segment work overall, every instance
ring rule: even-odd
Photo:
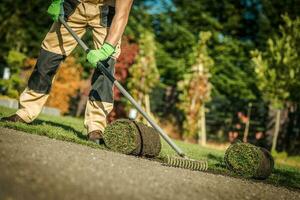
[[[60,64],[73,50],[76,47],[77,43],[64,27],[59,23],[54,23],[43,41],[37,63],[31,76],[28,82],[28,86],[20,96],[20,108],[16,114],[28,123],[32,122],[40,113],[48,98],[52,83],[58,68]],[[94,44],[96,49],[100,49],[107,35],[115,13],[115,0],[64,0],[64,7],[66,19],[69,26],[81,37],[85,34],[87,27],[91,27],[93,35]],[[113,107],[113,97],[112,84],[99,70],[95,70],[92,79],[92,87],[86,107],[84,124],[88,132],[98,130],[103,131],[107,123],[106,117],[111,111]],[[102,63],[108,68],[110,72],[114,73],[114,67],[116,60],[120,53],[120,44],[118,44],[115,52],[112,57]]]

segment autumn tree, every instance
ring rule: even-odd
[[[150,98],[149,96],[152,91],[159,82],[159,74],[156,63],[155,56],[155,52],[156,48],[155,43],[154,36],[150,31],[144,30],[141,34],[138,42],[139,50],[135,63],[130,67],[129,71],[130,75],[127,86],[133,96],[138,102],[140,104],[145,108],[147,113],[150,114]],[[141,119],[141,116],[138,118]]]
[[[300,30],[300,17],[293,21],[286,15],[282,16],[285,23],[280,28],[280,35],[274,37],[269,39],[267,49],[263,52],[256,50],[252,52],[252,58],[257,76],[258,82],[258,86],[262,93],[265,100],[270,103],[271,110],[276,110],[275,130],[273,134],[272,151],[276,150],[277,139],[280,130],[281,112],[287,105],[288,101],[296,101],[292,98],[295,96],[291,91],[295,91],[296,88],[300,89],[299,79],[300,73],[299,61],[300,57],[299,51],[300,37],[299,28]]]
[[[115,68],[115,77],[120,83],[125,84],[126,82],[126,80],[129,74],[129,69],[134,63],[136,57],[138,53],[138,45],[130,40],[130,38],[126,36],[125,35],[122,39],[121,52],[120,56],[118,57],[117,62]],[[116,87],[114,90],[114,97],[116,101],[119,101],[121,99],[121,95],[120,92]]]
[[[120,83],[125,84],[128,76],[129,74],[129,70],[130,66],[134,63],[136,56],[138,53],[138,45],[127,36],[122,37],[121,49],[121,53],[117,60],[117,62],[115,66],[115,77]],[[118,88],[114,87],[114,107],[112,111],[109,115],[109,121],[112,121],[118,118],[127,116],[126,115],[125,109],[125,105],[123,102],[122,95],[118,89]]]
[[[206,145],[206,135],[205,112],[205,103],[210,99],[210,95],[211,85],[209,82],[209,69],[213,66],[214,62],[212,58],[208,54],[207,44],[209,41],[212,35],[210,32],[201,32],[199,35],[199,42],[197,46],[194,51],[195,63],[192,67],[190,72],[184,75],[184,80],[178,83],[178,87],[181,92],[179,99],[179,108],[183,111],[185,116],[185,120],[183,123],[184,134],[185,138],[189,139],[193,139],[198,137],[202,145]]]

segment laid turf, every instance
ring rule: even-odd
[[[104,146],[95,145],[94,143],[86,141],[86,133],[83,124],[83,120],[81,119],[69,117],[58,117],[42,115],[30,125],[20,123],[0,122],[0,126],[22,131],[32,134],[41,135],[46,136],[50,138],[72,142],[96,148],[104,149]],[[209,166],[209,172],[212,173],[222,174],[232,176],[237,176],[225,168],[226,166],[223,160],[224,155],[224,151],[199,146],[179,141],[175,141],[176,144],[183,149],[190,158],[200,160],[207,159]],[[275,168],[273,174],[266,180],[262,182],[269,183],[274,185],[283,186],[300,189],[300,168],[295,167],[283,164],[275,164]],[[165,155],[175,156],[176,154],[162,139],[162,149],[158,158],[158,162],[167,156]],[[14,113],[15,110],[0,107],[0,118]],[[298,163],[298,160],[294,161]]]

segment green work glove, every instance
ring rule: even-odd
[[[96,67],[98,62],[101,61],[108,59],[114,52],[115,51],[115,47],[108,43],[104,43],[104,44],[101,49],[91,50],[87,55],[87,59],[90,64],[94,67]]]
[[[53,20],[53,21],[57,22],[61,13],[61,5],[63,4],[64,0],[52,0],[52,2],[47,11],[47,12]]]

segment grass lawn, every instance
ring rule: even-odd
[[[84,120],[70,117],[58,117],[42,115],[30,125],[20,123],[0,122],[0,126],[14,129],[26,132],[32,134],[41,135],[60,140],[77,143],[95,148],[105,149],[105,147],[97,145],[91,142],[86,141],[86,133],[83,125],[83,121]],[[179,141],[175,141],[186,153],[191,158],[199,160],[204,159],[208,160],[209,166],[209,173],[214,173],[237,177],[239,177],[227,170],[223,162],[224,151],[208,148],[201,147],[197,145],[190,144]],[[300,168],[290,165],[282,164],[282,162],[278,163],[276,162],[274,173],[266,180],[262,181],[262,182],[279,186],[283,186],[296,189],[300,189]],[[158,159],[161,161],[168,155],[176,155],[172,149],[163,141],[163,147]],[[0,107],[0,118],[14,113],[14,110],[2,107]],[[295,162],[298,162],[299,157],[297,157]],[[255,179],[250,181],[256,181]]]

